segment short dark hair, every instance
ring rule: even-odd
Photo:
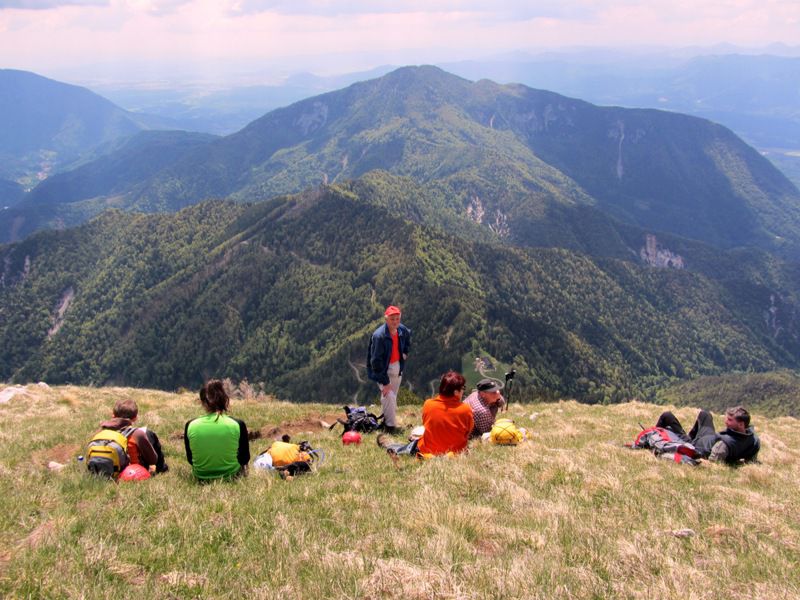
[[[113,409],[113,413],[114,417],[130,419],[135,419],[138,415],[138,405],[134,400],[128,399],[117,401]]]
[[[465,379],[461,374],[451,370],[444,374],[441,379],[439,389],[439,393],[444,396],[453,396],[456,391],[464,389],[466,383]]]
[[[739,422],[743,423],[745,427],[749,427],[751,418],[749,413],[744,407],[740,406],[735,406],[727,409],[726,414],[732,417]]]
[[[201,403],[209,413],[216,412],[226,412],[229,406],[229,397],[226,392],[222,381],[216,379],[208,381],[201,389],[199,394]]]

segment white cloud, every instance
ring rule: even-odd
[[[407,0],[400,2],[393,0],[364,0],[354,1],[316,0],[239,0],[234,7],[234,11],[243,14],[267,12],[289,15],[314,15],[334,17],[352,15],[415,13],[476,13],[493,19],[514,20],[547,17],[576,18],[586,18],[594,12],[594,3],[589,1],[578,1],[542,0],[535,2],[521,2],[517,0],[497,0],[490,2],[483,0]]]
[[[40,10],[46,10],[56,8],[63,6],[104,6],[109,4],[109,0],[0,0],[0,10],[5,9]]]
[[[437,62],[524,49],[571,46],[706,45],[725,43],[756,46],[777,42],[800,46],[800,3],[796,0],[612,0],[547,0],[542,2],[502,0],[369,0],[339,1],[303,0],[0,0],[0,53],[8,67],[38,70],[54,66],[137,61],[158,64],[247,62],[266,65],[287,64],[294,57],[303,57],[310,70],[325,60],[335,65],[337,57],[350,56],[350,62],[337,65],[343,70],[388,63]]]

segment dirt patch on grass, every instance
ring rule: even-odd
[[[260,439],[264,439],[270,441],[277,439],[286,434],[294,437],[299,434],[308,433],[315,433],[326,430],[331,425],[335,423],[337,418],[343,418],[343,413],[319,413],[310,415],[301,419],[284,422],[278,425],[267,425],[257,430],[248,430],[248,439],[252,441]],[[184,439],[184,431],[169,433],[169,439],[177,441]]]
[[[37,451],[32,454],[33,460],[35,464],[39,464],[43,466],[47,466],[49,462],[54,461],[62,464],[66,464],[74,460],[82,451],[82,446],[78,444],[60,444],[51,448]]]
[[[49,520],[42,523],[38,526],[24,539],[20,543],[21,547],[27,546],[34,549],[39,547],[54,534],[56,527],[56,522]]]
[[[501,551],[500,545],[496,542],[492,540],[480,539],[474,542],[475,553],[479,556],[493,557],[499,555]]]
[[[279,438],[283,435],[287,434],[293,436],[298,434],[311,432],[314,433],[325,430],[339,418],[343,416],[341,413],[331,413],[325,414],[319,413],[315,415],[310,415],[302,419],[284,422],[276,426],[269,425],[261,428],[259,431],[261,438],[269,440]]]

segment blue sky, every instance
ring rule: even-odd
[[[117,66],[121,70],[144,65],[168,71],[181,68],[218,72],[286,69],[306,69],[320,74],[364,69],[383,64],[413,64],[485,57],[512,51],[538,51],[569,46],[630,47],[644,45],[671,46],[708,46],[724,43],[753,48],[777,42],[800,47],[800,0],[546,0],[541,2],[456,0],[363,1],[297,0],[0,0],[0,67],[25,69],[43,73]]]

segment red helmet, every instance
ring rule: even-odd
[[[355,431],[346,431],[342,436],[342,441],[344,445],[353,444],[360,444],[362,440],[362,437],[360,433]]]
[[[120,473],[119,478],[120,481],[140,481],[150,479],[150,472],[143,466],[139,464],[131,464]]]

